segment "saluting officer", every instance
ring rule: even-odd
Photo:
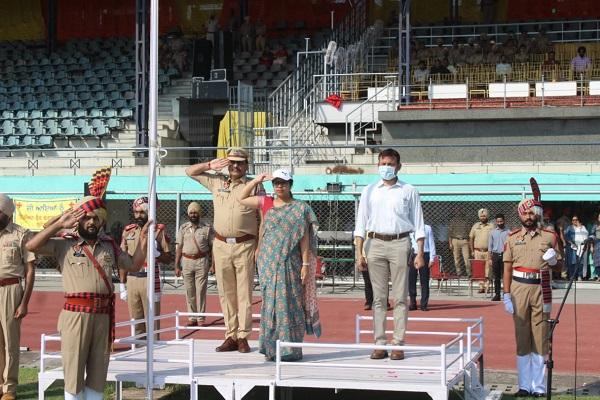
[[[175,272],[178,277],[183,274],[184,285],[186,292],[187,308],[189,313],[204,313],[206,308],[206,298],[209,268],[209,256],[213,240],[213,233],[212,228],[208,225],[200,225],[201,206],[196,202],[191,202],[188,206],[187,212],[189,221],[181,225],[177,234],[176,241]],[[206,317],[189,317],[188,326],[196,326],[204,324]]]
[[[119,249],[116,243],[109,236],[99,233],[106,222],[107,212],[102,199],[88,195],[77,206],[49,224],[45,229],[33,237],[26,245],[27,249],[40,255],[51,256],[57,260],[62,277],[65,294],[65,302],[58,321],[58,330],[61,336],[61,348],[64,376],[65,400],[102,400],[109,361],[110,347],[114,338],[114,288],[111,278],[114,269],[118,268],[130,271],[137,271],[145,261],[147,224],[142,230],[140,244],[133,257]],[[62,230],[69,230],[76,228],[75,232],[67,232],[61,237],[54,237]]]
[[[28,230],[12,222],[15,207],[13,202],[8,196],[0,193],[0,301],[2,305],[0,309],[0,344],[0,391],[2,400],[15,400],[18,381],[20,346],[20,328],[21,320],[28,314],[28,305],[33,288],[35,278],[34,265],[35,255],[26,249],[25,245],[31,235]],[[20,283],[24,280],[25,287]]]
[[[255,254],[259,224],[258,212],[241,204],[237,200],[243,188],[248,182],[246,175],[248,168],[248,154],[243,148],[229,148],[226,158],[190,166],[186,170],[186,174],[210,190],[213,196],[214,214],[214,232],[213,254],[220,302],[226,328],[225,341],[215,349],[218,352],[228,351],[251,352],[246,338],[251,333],[252,321],[251,304],[255,267]],[[228,175],[208,173],[208,171],[220,171],[224,168],[228,168]],[[257,189],[262,191],[262,185]]]
[[[148,313],[147,288],[147,267],[145,263],[141,271],[135,272],[120,271],[120,296],[122,300],[127,300],[130,317],[135,320],[145,319]],[[142,229],[148,220],[148,197],[142,196],[135,200],[133,204],[134,223],[126,226],[122,234],[121,249],[132,256],[139,245]],[[171,262],[171,253],[169,249],[169,240],[163,224],[156,224],[156,231],[155,255],[156,259],[154,279],[154,306],[156,316],[160,315],[160,300],[161,292],[159,263],[167,264]],[[144,334],[146,330],[146,323],[139,323],[135,325],[135,336]],[[159,321],[155,321],[155,330],[159,329]],[[138,339],[145,339],[141,335]]]

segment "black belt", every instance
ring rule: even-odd
[[[534,279],[522,278],[513,276],[512,279],[517,282],[527,284],[535,284],[539,285],[541,282],[541,280],[539,279]]]
[[[406,232],[398,234],[380,234],[373,232],[368,232],[367,236],[369,237],[367,238],[372,238],[381,240],[386,241],[398,240],[409,236],[409,232]]]
[[[128,276],[131,276],[141,278],[146,278],[147,276],[147,272],[130,272],[129,271]]]
[[[463,240],[467,240],[467,238],[459,237],[451,237],[451,239]]]

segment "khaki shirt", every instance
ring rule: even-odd
[[[140,241],[140,236],[142,228],[136,224],[132,224],[125,227],[122,235],[121,250],[128,253],[132,257]],[[168,237],[165,233],[164,225],[158,224],[157,228],[156,239],[158,243],[158,250],[162,253],[170,253],[169,245],[169,241]]]
[[[476,222],[472,227],[469,234],[469,238],[474,239],[474,249],[483,249],[483,251],[487,251],[489,243],[489,238],[491,233],[494,228],[493,224],[489,223]]]
[[[211,226],[206,225],[195,225],[189,221],[181,225],[177,233],[176,240],[176,244],[180,246],[183,253],[190,255],[197,255],[200,251],[204,253],[208,253],[212,244],[214,236]]]
[[[503,262],[512,262],[514,267],[523,267],[535,269],[540,269],[545,263],[541,256],[550,248],[557,249],[557,238],[554,232],[543,229],[538,229],[533,231],[533,235],[523,228],[512,231],[506,241],[503,256]]]
[[[256,236],[258,233],[258,212],[241,204],[237,200],[247,182],[245,177],[235,181],[230,181],[225,175],[203,173],[193,178],[212,192],[213,197],[214,215],[214,228],[215,232],[224,237],[238,237],[249,234]]]
[[[31,232],[24,228],[11,222],[0,232],[0,279],[13,278],[23,278],[25,271],[25,264],[35,260],[35,255],[26,249],[25,245],[31,236]]]
[[[86,292],[102,294],[108,294],[109,292],[101,276],[91,261],[82,250],[83,239],[76,238],[52,238],[35,253],[40,255],[51,256],[57,260],[62,277],[64,291],[67,293]],[[130,269],[134,263],[131,256],[125,252],[120,251],[111,238],[104,236],[91,247],[92,253],[105,272],[111,286],[111,290],[115,290],[111,277],[116,268]]]
[[[450,220],[448,231],[448,237],[450,238],[467,239],[469,236],[470,223],[465,219],[461,217],[455,217]]]

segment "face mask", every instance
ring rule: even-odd
[[[395,178],[396,176],[396,172],[394,167],[388,166],[380,166],[379,165],[378,170],[380,177],[384,180],[391,180]]]

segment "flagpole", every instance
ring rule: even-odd
[[[150,43],[149,88],[149,100],[148,143],[149,147],[148,158],[148,172],[149,182],[148,195],[149,205],[148,218],[156,222],[156,158],[158,149],[157,138],[157,102],[158,92],[157,88],[158,74],[158,36],[159,0],[151,0],[150,11]],[[153,392],[153,375],[154,322],[155,306],[154,302],[155,276],[155,270],[156,260],[154,256],[156,236],[155,225],[148,231],[147,255],[147,296],[148,312],[146,316],[146,396],[146,400],[151,400]]]

